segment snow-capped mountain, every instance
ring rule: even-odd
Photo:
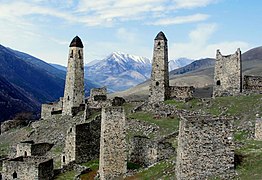
[[[195,60],[184,58],[178,58],[180,59],[170,60],[169,63],[169,71],[173,71],[172,70],[180,68],[185,66],[193,62]]]
[[[114,52],[108,56],[104,59],[96,62],[97,63],[88,63],[85,67],[85,78],[93,80],[115,91],[123,90],[129,88],[138,84],[146,80],[150,77],[151,69],[151,63],[149,59],[144,57],[127,54],[122,53],[118,52]]]

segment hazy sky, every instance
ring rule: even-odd
[[[81,38],[84,44],[85,62],[89,62],[95,59],[103,59],[113,51],[117,51],[152,58],[153,39],[159,31],[163,31],[168,39],[169,51],[169,58],[173,59],[181,57],[193,58],[197,59],[203,57],[214,57],[217,49],[219,48],[223,54],[227,54],[234,53],[239,46],[243,52],[251,48],[262,45],[262,0],[0,0],[0,44],[21,51],[28,53],[48,62],[66,65],[68,53],[68,47],[72,39],[77,35]]]

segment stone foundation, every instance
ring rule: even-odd
[[[195,89],[193,86],[171,86],[169,87],[170,99],[174,99],[187,101],[193,98],[193,94]]]
[[[260,118],[259,117],[256,121],[255,126],[255,139],[258,140],[262,140],[262,119]]]
[[[245,75],[244,77],[243,88],[245,92],[249,92],[262,93],[262,76],[249,76]]]

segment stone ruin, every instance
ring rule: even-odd
[[[225,56],[222,55],[219,50],[217,50],[215,66],[214,76],[213,97],[222,96],[229,96],[236,95],[242,92],[242,70],[241,53],[240,49],[236,49],[238,50],[233,54]]]
[[[260,76],[255,76],[245,75],[243,81],[243,91],[246,92],[262,93],[262,77]]]
[[[255,139],[258,140],[262,140],[262,118],[257,118],[255,124]]]
[[[18,142],[16,149],[16,157],[25,156],[23,157],[32,156],[44,156],[53,146],[53,144],[47,143],[36,143],[33,141],[23,141],[19,143]]]
[[[101,109],[102,107],[106,107],[111,106],[111,101],[107,99],[107,88],[105,87],[101,87],[103,88],[95,88],[91,89],[90,96],[87,101],[90,108],[97,109]]]
[[[11,159],[10,159],[3,161],[2,174],[2,180],[20,179],[37,180],[37,179],[44,180],[51,180],[53,177],[53,159],[49,159],[44,157],[26,157],[20,156],[22,157],[18,157]]]
[[[41,118],[45,119],[50,117],[55,114],[62,114],[63,104],[63,99],[61,96],[58,102],[54,102],[46,104],[42,104],[41,113]]]
[[[129,151],[129,161],[143,166],[147,167],[153,164],[162,160],[167,159],[174,155],[175,155],[175,149],[170,143],[161,141],[159,140],[153,140],[145,136],[134,136],[131,141],[131,145]]]
[[[100,178],[102,180],[107,180],[119,178],[123,178],[127,170],[127,153],[125,121],[125,113],[123,107],[108,107],[102,109],[101,135],[100,144],[99,172]]]
[[[235,176],[234,165],[234,154],[233,131],[233,120],[224,118],[215,118],[207,116],[201,116],[197,117],[193,116],[183,117],[181,121],[180,120],[178,143],[177,153],[176,174],[178,180],[191,179],[201,179],[214,178],[219,177],[223,179],[231,179]]]
[[[175,86],[169,86],[169,81],[168,60],[168,50],[167,39],[163,32],[161,32],[163,31],[159,32],[154,40],[154,44],[153,57],[152,63],[151,80],[149,88],[149,102],[152,103],[157,103],[162,102],[169,99],[173,99],[184,100],[191,99],[193,96],[194,89],[192,86],[188,87],[187,86],[183,87]]]
[[[61,165],[62,167],[67,165],[71,163],[71,162],[76,163],[81,163],[86,162],[99,157],[100,139],[100,138],[101,116],[96,118],[90,122],[75,125],[75,126],[70,128],[67,133],[64,150],[61,157]]]

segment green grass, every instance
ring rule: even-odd
[[[161,161],[163,162],[158,163],[153,166],[146,169],[140,172],[133,176],[125,178],[127,180],[131,179],[134,180],[156,180],[160,179],[167,180],[175,180],[175,171],[174,173],[175,167],[171,162],[165,161]]]
[[[66,172],[62,174],[58,175],[60,176],[55,177],[55,180],[73,180],[76,174],[76,172],[74,171],[69,171],[67,172]]]
[[[88,167],[92,170],[98,170],[99,166],[99,160],[98,159],[92,160],[88,162],[80,164],[87,167]]]
[[[165,118],[155,119],[152,114],[144,112],[138,112],[136,113],[130,114],[128,117],[131,119],[135,119],[145,121],[149,123],[152,123],[160,127],[162,131],[164,134],[168,134],[172,132],[177,131],[179,128],[179,119],[177,118],[168,118],[170,117]]]
[[[7,155],[9,150],[9,144],[5,143],[1,143],[0,146],[0,156]]]
[[[193,99],[187,102],[180,101],[174,100],[167,100],[163,103],[173,105],[178,109],[196,109],[198,106],[200,102],[198,99]]]

